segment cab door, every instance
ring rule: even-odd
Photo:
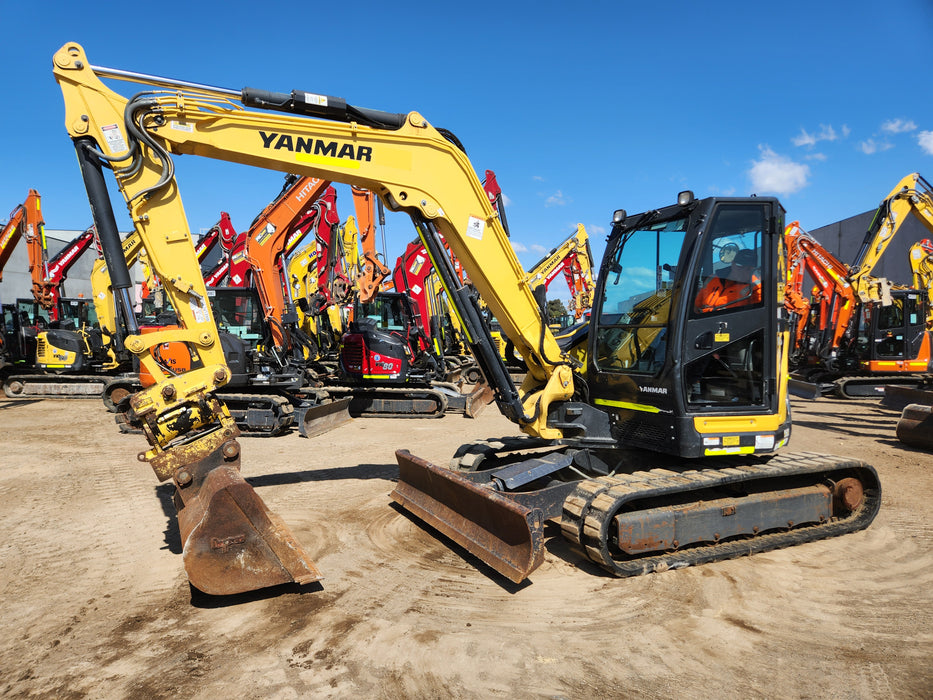
[[[776,412],[777,343],[778,286],[783,279],[783,212],[769,200],[758,202],[731,202],[719,201],[709,216],[707,227],[698,235],[690,280],[685,288],[682,386],[686,413]]]

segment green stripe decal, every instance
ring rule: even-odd
[[[628,409],[651,413],[659,413],[660,409],[653,406],[613,400],[596,398],[594,401],[595,404],[610,406],[616,408]]]

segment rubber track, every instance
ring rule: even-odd
[[[260,400],[269,404],[262,409],[268,411],[275,416],[276,422],[272,427],[264,425],[257,426],[251,425],[244,419],[237,419],[236,423],[242,436],[277,436],[287,432],[294,422],[294,407],[285,397],[268,394],[243,394],[221,393],[217,395],[230,409],[242,410],[246,409],[236,409],[235,405],[231,406],[231,402],[256,403]],[[125,412],[116,411],[115,420],[121,433],[130,434],[142,434],[142,430],[131,425],[127,420]]]
[[[736,466],[677,472],[661,469],[582,481],[565,500],[561,525],[564,536],[576,550],[614,575],[624,577],[730,559],[857,531],[868,526],[879,510],[882,490],[873,467],[857,460],[814,453],[786,453],[756,464],[735,462]],[[633,558],[612,555],[608,547],[613,517],[627,501],[739,483],[759,478],[789,477],[838,471],[858,474],[863,479],[865,498],[862,507],[846,518],[742,539],[738,539],[656,555]]]
[[[294,407],[286,397],[272,394],[231,393],[221,392],[216,396],[232,410],[236,409],[235,401],[244,405],[261,403],[266,404],[262,409],[272,414],[276,421],[271,428],[265,425],[257,426],[250,425],[244,421],[238,420],[237,425],[240,429],[242,435],[262,435],[275,436],[285,433],[291,426],[293,422]]]
[[[113,375],[60,375],[35,373],[37,374],[15,375],[6,377],[2,379],[4,395],[11,399],[77,399],[100,398],[107,382],[113,379]],[[101,384],[100,390],[95,393],[86,392],[82,393],[29,393],[28,387],[30,383],[36,385],[48,385],[52,384],[65,385],[80,385]],[[17,394],[9,394],[9,384],[15,381],[24,383],[24,392]]]
[[[350,397],[363,399],[370,398],[378,399],[383,397],[393,401],[419,393],[419,400],[433,400],[435,405],[431,411],[417,412],[403,412],[368,410],[358,413],[360,417],[398,418],[407,419],[440,418],[445,414],[448,404],[446,396],[427,387],[367,387],[345,386],[325,386],[319,391],[335,399]],[[351,415],[356,413],[354,405],[351,401]]]
[[[927,374],[892,374],[890,375],[855,376],[841,377],[833,381],[832,385],[835,395],[840,398],[849,399],[883,398],[884,394],[883,387],[887,384],[919,388],[933,380],[933,375]],[[854,387],[876,387],[876,391],[863,394],[846,394],[846,387],[850,385]]]

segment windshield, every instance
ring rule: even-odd
[[[623,234],[605,272],[606,278],[602,303],[598,312],[598,321],[596,363],[602,369],[654,373],[660,370],[666,355],[666,339],[673,283],[686,229],[686,217],[659,222],[646,222]]]
[[[262,336],[262,318],[257,298],[252,294],[248,293],[249,288],[217,289],[207,291],[211,300],[213,312],[220,331],[233,334],[255,346]]]
[[[408,323],[408,316],[402,302],[402,295],[377,295],[370,303],[361,303],[357,312],[357,318],[366,318],[374,321],[378,328],[389,331],[406,331]]]
[[[94,326],[98,321],[97,313],[94,307],[88,300],[82,299],[62,299],[60,306],[60,315],[59,320],[63,328],[70,323],[76,328],[85,325]]]

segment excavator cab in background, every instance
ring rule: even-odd
[[[355,302],[353,318],[348,330],[341,339],[340,370],[348,381],[362,383],[372,379],[387,384],[403,384],[413,379],[416,372],[411,362],[421,354],[419,329],[414,322],[414,309],[412,301],[407,294],[396,292],[379,292],[368,302]],[[427,377],[437,371],[436,361],[433,366],[420,368],[421,380],[428,381]]]

